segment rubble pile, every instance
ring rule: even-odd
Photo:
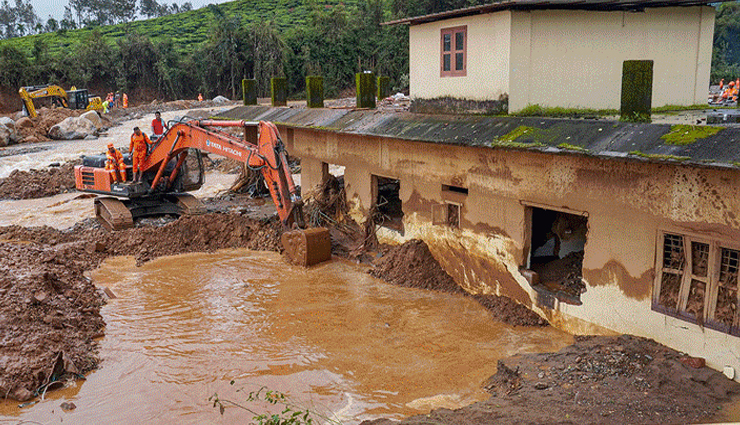
[[[7,177],[0,180],[0,199],[35,199],[50,196],[75,190],[74,166],[82,164],[82,160],[77,160],[57,166],[50,166],[46,168],[38,170],[33,169],[28,171],[15,170]]]
[[[414,416],[400,421],[401,425],[440,423],[467,425],[478,424],[542,423],[554,424],[599,423],[621,424],[696,423],[709,420],[718,413],[717,406],[730,400],[733,395],[740,393],[740,385],[689,357],[649,339],[626,335],[618,336],[575,336],[575,343],[555,353],[520,354],[498,361],[496,374],[483,385],[492,395],[487,401],[479,402],[456,410],[438,409],[427,415]],[[384,419],[362,422],[363,425],[378,425],[399,424]]]

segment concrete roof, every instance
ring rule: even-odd
[[[500,0],[489,4],[458,9],[438,13],[400,19],[383,23],[382,25],[407,24],[413,25],[460,17],[481,14],[492,13],[497,11],[510,9],[517,10],[550,9],[573,9],[603,11],[627,10],[632,11],[648,8],[686,6],[695,6],[732,1],[728,0],[711,1],[703,0],[571,0]]]
[[[628,160],[688,164],[705,167],[740,168],[740,127],[694,126],[662,124],[630,123],[608,120],[555,119],[529,117],[501,117],[417,114],[408,112],[387,112],[375,110],[317,109],[259,106],[241,106],[221,114],[219,118],[272,121],[279,125],[333,132],[384,137],[432,143],[506,149],[532,150],[555,154],[586,155],[612,159],[619,158]],[[717,133],[704,138],[700,130],[713,130]],[[669,144],[670,136],[679,136],[678,144]]]

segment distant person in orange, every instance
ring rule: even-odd
[[[105,170],[112,172],[115,182],[126,182],[126,167],[124,163],[123,157],[120,151],[115,148],[113,143],[109,143],[107,146]]]
[[[124,92],[122,96],[123,108],[128,108],[128,97],[126,93]]]
[[[138,126],[133,128],[134,133],[131,137],[130,147],[129,151],[132,153],[134,181],[137,182],[141,182],[142,174],[141,166],[147,156],[148,148],[152,143],[146,134],[142,133]]]
[[[198,96],[198,98],[197,98],[199,102],[202,102],[203,101],[203,97],[201,93],[199,93]]]
[[[721,79],[719,83],[719,89],[722,90],[723,90],[724,86],[724,79]]]
[[[166,123],[161,119],[161,114],[158,110],[155,114],[155,117],[152,122],[151,125],[153,137],[155,139],[157,139],[163,135],[164,131],[168,129]]]

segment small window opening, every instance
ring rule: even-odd
[[[400,198],[400,180],[378,176],[373,176],[373,192],[375,193],[374,206],[375,210],[373,216],[374,222],[378,225],[403,232],[403,215],[402,202]]]
[[[563,212],[533,207],[531,217],[531,226],[532,232],[530,260],[530,269],[537,274],[538,278],[534,280],[536,286],[552,293],[561,299],[580,302],[580,295],[586,290],[582,278],[582,269],[587,231],[587,217]]]
[[[455,186],[446,185],[442,185],[442,190],[444,191],[458,193],[466,195],[468,194],[468,189],[466,188]]]

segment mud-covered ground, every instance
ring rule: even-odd
[[[259,221],[239,214],[207,214],[201,216],[185,217],[162,226],[146,226],[111,233],[101,229],[94,221],[82,222],[70,230],[61,231],[47,227],[29,228],[14,226],[0,228],[0,327],[3,331],[0,347],[0,395],[22,401],[29,399],[51,380],[74,377],[74,373],[84,373],[96,367],[98,362],[95,338],[104,335],[104,322],[99,312],[104,298],[82,273],[98,266],[103,259],[116,255],[133,255],[139,264],[160,256],[191,252],[207,252],[225,248],[242,248],[277,251],[280,225],[274,220]],[[59,352],[64,354],[66,373],[52,377],[52,370]]]
[[[705,367],[695,368],[689,365],[692,361],[677,352],[651,340],[627,335],[617,336],[588,336],[576,337],[576,342],[556,353],[543,353],[518,355],[499,361],[496,374],[483,385],[492,394],[488,400],[455,410],[437,409],[428,414],[411,417],[401,421],[401,425],[441,424],[471,425],[516,424],[671,424],[694,423],[711,420],[722,403],[730,400],[730,396],[740,392],[740,384],[725,378],[722,374]],[[365,422],[360,425],[390,425],[398,422],[381,419]]]
[[[22,199],[33,199],[51,196],[61,193],[69,192],[75,190],[74,166],[81,164],[81,160],[78,160],[59,165],[57,164],[40,169],[34,169],[27,171],[15,170],[6,178],[0,179],[0,200],[11,199],[17,200]]]

